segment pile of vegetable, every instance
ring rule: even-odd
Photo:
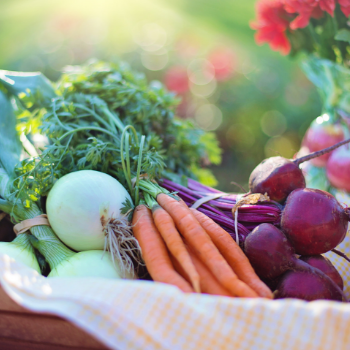
[[[0,210],[12,220],[17,237],[10,243],[2,243],[4,252],[50,277],[65,276],[90,276],[110,278],[151,278],[155,281],[174,285],[183,291],[227,296],[272,298],[272,290],[277,298],[296,297],[308,300],[320,299],[345,300],[340,283],[341,278],[329,261],[318,255],[333,249],[344,239],[349,221],[349,210],[343,207],[327,192],[305,189],[305,180],[299,166],[303,161],[322,155],[318,153],[292,161],[276,157],[266,160],[253,171],[250,180],[250,193],[243,195],[229,195],[201,183],[201,176],[214,179],[201,165],[220,162],[220,150],[213,134],[198,130],[191,122],[176,119],[173,112],[176,102],[173,95],[166,92],[158,82],[149,84],[123,64],[116,65],[95,62],[79,67],[68,67],[59,82],[54,84],[38,73],[19,73],[0,71],[0,104],[5,112],[0,117]],[[302,280],[303,288],[294,288]],[[295,254],[304,255],[298,260]]]

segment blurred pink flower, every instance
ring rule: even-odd
[[[291,51],[291,45],[286,35],[286,31],[289,27],[289,23],[290,15],[286,11],[284,7],[283,0],[260,0],[257,4],[257,20],[251,24],[252,29],[258,30],[254,37],[258,44],[268,43],[273,50],[279,51],[286,56]]]
[[[342,11],[346,17],[349,17],[350,15],[350,0],[338,0],[338,2],[340,6]]]
[[[235,57],[232,51],[228,47],[222,46],[223,47],[218,47],[213,50],[208,56],[208,60],[212,65],[214,69],[216,80],[221,81],[226,80],[230,78],[233,72],[235,61]]]
[[[332,17],[334,12],[335,6],[335,0],[283,0],[285,10],[289,13],[299,15],[291,22],[290,27],[293,30],[306,27],[309,23],[311,17],[314,18],[319,18],[323,16],[323,11],[328,12]]]
[[[189,89],[189,82],[186,68],[182,66],[173,66],[169,68],[165,74],[164,80],[165,86],[166,86],[168,90],[175,92],[178,94],[182,94],[186,93]]]

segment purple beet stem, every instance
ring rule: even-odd
[[[244,241],[249,232],[262,223],[271,223],[275,225],[279,225],[281,213],[281,209],[276,205],[272,203],[260,204],[253,205],[244,205],[238,209],[238,232],[240,237],[240,241]],[[198,209],[212,219],[223,228],[235,239],[235,222],[232,213],[232,209],[236,202],[236,195],[231,195],[211,200],[201,205]],[[176,192],[179,197],[185,201],[188,206],[190,206],[199,199],[211,194],[220,193],[227,194],[210,187],[205,186],[194,180],[188,178],[188,188],[166,179],[161,179],[161,186],[172,192]]]

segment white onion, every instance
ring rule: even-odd
[[[51,271],[48,277],[89,277],[118,278],[122,278],[122,272],[117,270],[114,265],[110,253],[99,250],[92,250],[90,251],[85,251],[74,254],[73,256],[63,261]],[[137,277],[130,273],[123,277],[130,279]]]
[[[82,170],[65,175],[56,182],[50,192],[47,199],[46,208],[49,221],[52,228],[59,238],[68,246],[77,251],[106,249],[112,252],[112,261],[117,260],[123,275],[123,270],[132,271],[134,265],[129,255],[137,256],[140,250],[137,240],[133,237],[131,227],[125,215],[120,212],[127,199],[132,203],[131,197],[122,185],[115,179],[107,174],[90,170]]]
[[[33,247],[29,243],[27,234],[20,234],[14,241],[10,242],[0,242],[0,255],[5,254],[17,261],[35,270],[40,274],[41,274],[40,268],[37,260],[35,255]]]

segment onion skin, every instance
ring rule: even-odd
[[[350,192],[350,149],[348,145],[339,148],[332,153],[329,159],[326,167],[326,171],[327,177],[332,186]]]
[[[348,216],[337,200],[332,195],[327,192],[315,189],[306,189],[295,189],[288,197],[281,218],[281,228],[294,247],[297,254],[304,255],[318,255],[329,251],[342,242],[346,235],[348,224]]]
[[[35,256],[34,252],[24,248],[23,246],[20,246],[10,242],[11,243],[5,242],[1,242],[0,245],[0,255],[2,254],[7,255],[11,258],[18,262],[23,264],[33,269],[41,275],[41,271],[37,260]]]
[[[46,204],[48,218],[52,228],[61,241],[71,248],[77,251],[94,250],[104,249],[105,239],[104,226],[108,219],[112,217],[119,219],[124,216],[119,212],[123,202],[127,199],[132,202],[131,198],[123,186],[114,178],[104,173],[90,170],[80,170],[82,171],[73,172],[64,176],[57,181],[49,193]]]
[[[291,161],[282,157],[278,156],[268,158],[260,163],[252,172],[249,179],[249,188],[252,193],[259,193],[263,194],[267,193],[271,199],[280,203],[284,202],[289,194],[294,190],[298,188],[305,188],[306,186],[305,179],[301,170],[298,165]]]
[[[81,252],[75,254],[69,258],[63,261],[51,271],[48,277],[98,277],[116,279],[121,279],[121,273],[118,272],[113,264],[110,253],[102,250],[93,250],[89,251],[85,251]],[[127,279],[131,279],[136,278],[131,275],[126,275]]]

